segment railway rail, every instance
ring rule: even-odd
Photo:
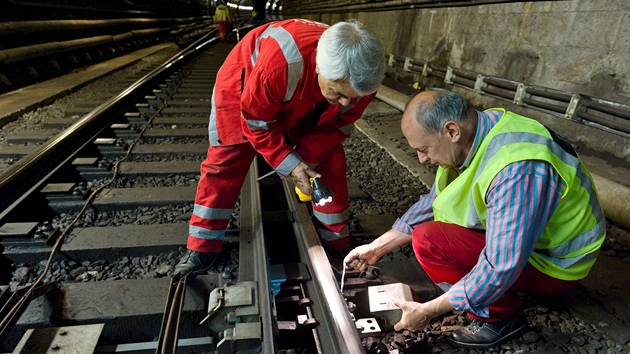
[[[183,279],[172,278],[170,273],[183,248],[199,164],[207,147],[206,130],[208,105],[215,72],[231,47],[205,39],[199,55],[190,47],[149,73],[109,100],[75,105],[78,117],[49,121],[48,129],[60,129],[53,138],[28,132],[11,136],[12,140],[37,141],[35,148],[31,143],[0,175],[2,256],[15,263],[34,265],[55,258],[48,275],[32,272],[24,277],[31,287],[3,287],[2,328],[2,351],[31,352],[39,348],[58,350],[77,347],[80,352],[173,352],[177,350],[190,352],[381,353],[395,350],[421,352],[455,349],[442,342],[449,323],[434,323],[426,333],[395,333],[387,328],[388,323],[371,315],[367,287],[402,282],[408,283],[423,302],[439,292],[413,264],[415,259],[398,255],[366,274],[347,272],[343,294],[340,290],[342,272],[338,264],[329,260],[310,221],[309,206],[297,202],[291,185],[274,176],[256,181],[270,170],[262,161],[253,165],[241,194],[231,229],[217,265],[211,272]],[[523,351],[527,348],[579,352],[585,343],[560,340],[548,329],[559,322],[539,323],[538,338],[510,342],[502,351]],[[355,243],[376,236],[391,224],[392,215],[354,215],[351,225]],[[382,120],[385,127],[394,128],[401,113],[380,102],[358,128],[367,133],[370,121]],[[390,163],[376,150],[348,152],[370,155],[373,172]],[[350,194],[353,200],[367,200],[362,183],[356,181]],[[628,345],[608,339],[605,350],[622,353]],[[576,326],[575,331],[596,332],[584,323]],[[113,272],[105,272],[114,262],[122,266]],[[122,176],[108,185],[114,171]],[[160,222],[151,224],[143,222],[157,218]],[[162,186],[150,186],[159,178]],[[55,257],[49,251],[59,245]],[[87,205],[84,215],[76,212]],[[545,312],[537,307],[531,313]]]
[[[285,257],[289,252],[269,256],[265,251],[264,242],[260,206],[254,205],[256,183],[247,182],[241,198],[238,269],[225,270],[220,276],[200,275],[192,280],[173,278],[162,324],[157,342],[151,342],[156,316],[128,316],[123,325],[107,319],[99,326],[87,324],[100,319],[70,306],[67,299],[83,303],[96,293],[116,296],[97,286],[89,290],[83,287],[44,281],[55,256],[67,257],[71,261],[85,260],[98,246],[92,244],[86,249],[75,248],[78,243],[91,243],[77,235],[70,239],[69,233],[87,209],[113,213],[118,209],[177,203],[191,203],[192,187],[171,188],[170,196],[165,188],[139,190],[109,187],[117,174],[125,176],[196,173],[199,161],[178,163],[124,162],[141,137],[146,140],[142,147],[150,150],[149,141],[184,136],[188,141],[205,141],[205,124],[213,76],[230,46],[214,47],[212,54],[204,47],[214,44],[211,39],[190,47],[134,83],[126,90],[86,113],[82,118],[50,122],[58,126],[73,123],[3,171],[0,184],[5,245],[11,245],[5,254],[29,262],[43,258],[45,268],[28,287],[19,292],[4,291],[7,297],[0,334],[13,342],[10,331],[34,300],[47,293],[45,301],[58,301],[53,322],[61,327],[29,330],[17,345],[18,353],[43,348],[60,350],[93,347],[96,352],[119,352],[157,349],[161,353],[176,352],[180,333],[184,339],[183,347],[205,344],[219,353],[252,350],[267,352],[298,350],[317,353],[358,353],[363,351],[361,340],[337,284],[336,277],[321,246],[305,205],[297,205],[290,186],[284,185],[288,196],[283,209],[270,212],[290,215],[283,224],[267,226],[272,234],[296,235],[292,248],[300,250],[299,257]],[[202,298],[218,299],[216,306],[208,303],[192,311],[186,308],[188,299],[185,295],[187,286],[195,289]],[[209,327],[216,336],[200,335],[199,324],[185,329],[183,323],[198,323],[204,308],[209,310]],[[80,210],[71,222],[62,229],[56,226],[49,216]],[[165,282],[145,281],[126,283],[128,287],[158,290]],[[268,279],[270,271],[265,266],[269,257],[277,279]],[[251,293],[242,305],[237,299],[242,292]],[[87,183],[95,179],[107,180],[113,173],[111,180],[98,185]],[[114,240],[109,239],[103,248],[116,249]],[[44,326],[40,319],[31,319],[30,326]],[[277,199],[277,190],[266,197],[266,201]],[[139,292],[128,296],[142,298],[147,293]],[[79,329],[68,324],[86,323]],[[96,346],[99,338],[109,345]],[[129,329],[144,322],[139,331]],[[140,131],[134,140],[133,125]],[[182,125],[180,129],[156,129]],[[49,245],[53,250],[45,261]],[[268,288],[269,284],[276,284],[272,292]],[[136,233],[149,232],[140,228]],[[131,106],[139,112],[129,112]],[[272,189],[274,184],[263,184]]]

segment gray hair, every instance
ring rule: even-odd
[[[451,91],[437,88],[427,90],[437,92],[433,100],[429,100],[419,103],[416,107],[414,117],[421,126],[425,128],[428,132],[432,132],[441,136],[441,132],[442,128],[447,121],[452,121],[461,122],[466,120],[469,107],[468,101],[461,95]]]
[[[347,82],[353,90],[362,96],[368,95],[377,91],[383,78],[385,68],[384,53],[381,42],[373,31],[356,20],[348,20],[348,21],[336,23],[323,32],[317,47],[316,61],[321,75],[328,80]]]

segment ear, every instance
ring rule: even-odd
[[[452,121],[448,121],[444,124],[443,129],[443,133],[442,131],[443,136],[447,136],[451,141],[451,142],[455,143],[459,141],[461,137],[461,128],[456,122]]]
[[[316,65],[316,74],[319,75],[320,73],[318,65]]]

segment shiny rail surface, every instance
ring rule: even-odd
[[[293,227],[298,243],[300,256],[306,263],[313,276],[313,281],[308,284],[310,296],[314,299],[315,309],[319,313],[318,320],[323,321],[317,328],[318,335],[327,340],[321,342],[321,353],[335,353],[354,354],[365,353],[355,324],[350,317],[350,313],[345,302],[325,251],[320,241],[316,230],[311,221],[309,212],[304,204],[300,204],[293,195],[294,185],[285,180],[283,185],[294,221]]]
[[[273,353],[278,350],[274,339],[277,326],[273,320],[273,307],[269,283],[269,272],[267,256],[267,249],[265,244],[262,220],[261,199],[259,186],[257,182],[258,166],[255,160],[249,171],[241,191],[241,199],[246,202],[241,203],[239,246],[240,250],[239,257],[239,281],[256,281],[258,288],[258,299],[260,315],[260,321],[262,326],[261,353]]]
[[[20,160],[0,174],[0,192],[3,196],[0,206],[0,221],[10,215],[14,208],[27,200],[30,194],[39,191],[62,166],[71,162],[81,149],[92,143],[96,137],[137,102],[141,102],[147,93],[170,75],[190,62],[198,52],[217,41],[207,36],[185,49],[114,97],[99,106],[67,129]],[[307,333],[311,330],[316,349],[310,349],[318,353],[363,353],[361,341],[331,269],[312,222],[303,218],[303,213],[309,214],[303,205],[292,209],[297,220],[305,220],[294,225],[296,239],[307,241],[300,246],[301,261],[305,264],[312,276],[300,286],[303,296],[314,301],[306,310],[311,319],[316,318],[317,325],[307,328]],[[269,353],[278,352],[278,326],[273,292],[270,288],[270,272],[263,228],[263,218],[260,203],[260,187],[256,178],[258,172],[257,165],[253,164],[242,190],[241,223],[239,244],[241,244],[238,282],[256,282],[262,334],[260,348],[261,352]],[[159,353],[175,353],[179,345],[207,343],[207,348],[216,349],[217,343],[210,338],[188,338],[178,341],[178,334],[186,291],[184,283],[175,278],[171,288],[173,292],[167,299],[166,313],[159,341],[101,347],[98,352],[120,352],[151,348],[156,348]],[[292,188],[287,195],[287,202],[292,205],[295,196]],[[238,30],[245,32],[255,26],[245,26]],[[298,323],[297,330],[302,331]]]

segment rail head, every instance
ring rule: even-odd
[[[318,320],[322,323],[317,327],[317,331],[326,332],[321,338],[327,338],[331,341],[321,344],[327,346],[323,352],[333,354],[361,354],[365,353],[356,325],[352,320],[327,256],[313,223],[306,205],[299,203],[294,196],[294,185],[285,179],[283,185],[289,208],[293,216],[293,228],[298,244],[300,257],[312,273],[313,279],[310,283],[315,288],[308,292],[315,303],[321,306]]]

